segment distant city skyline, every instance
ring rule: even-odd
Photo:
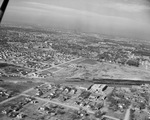
[[[44,26],[56,28],[72,29],[80,32],[93,32],[111,35],[119,35],[127,37],[135,38],[144,39],[150,40],[150,4],[149,0],[10,0],[8,7],[4,16],[3,23],[16,23],[31,24]],[[0,0],[1,4],[3,0]]]

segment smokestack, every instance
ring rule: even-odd
[[[0,8],[0,24],[2,20],[4,14],[9,1],[10,0],[4,0]]]

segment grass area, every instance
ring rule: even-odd
[[[0,97],[0,102],[4,101],[4,100],[8,98],[1,96]]]
[[[32,90],[25,94],[27,94],[31,96],[35,96],[37,92],[38,91],[34,89]]]
[[[5,63],[0,63],[0,68],[3,68],[8,66],[12,66],[12,65]]]
[[[30,81],[34,80],[30,78],[26,78],[15,76],[11,77],[0,77],[0,79],[7,82],[8,81],[12,81],[12,82],[16,81],[23,82]]]

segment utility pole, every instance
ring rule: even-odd
[[[3,16],[7,7],[9,0],[3,0],[3,2],[0,8],[0,23],[1,23]]]

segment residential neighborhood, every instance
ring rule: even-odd
[[[1,76],[0,85],[0,119],[3,120],[76,120],[150,120],[150,106],[149,101],[150,91],[149,87],[150,67],[150,62],[149,43],[143,43],[128,39],[114,38],[112,40],[110,36],[92,34],[68,32],[64,32],[56,30],[50,30],[30,28],[26,28],[14,26],[3,26],[0,30],[0,78]]]

